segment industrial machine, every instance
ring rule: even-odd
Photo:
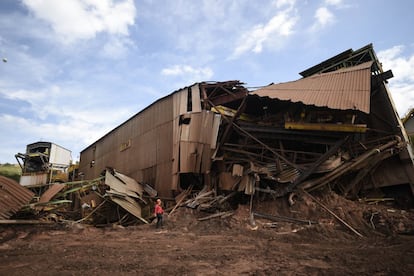
[[[15,156],[22,170],[22,174],[20,180],[20,184],[29,188],[41,187],[53,183],[59,182],[63,183],[69,181],[70,171],[75,171],[75,166],[71,164],[72,162],[71,151],[51,142],[45,142],[41,141],[30,144],[27,145],[25,153],[17,153]]]

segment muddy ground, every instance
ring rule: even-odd
[[[312,221],[318,224],[275,221],[256,218],[253,225],[249,217],[249,205],[239,205],[234,214],[225,218],[215,218],[203,221],[197,219],[211,215],[188,208],[181,207],[167,217],[162,231],[156,231],[154,224],[124,227],[115,225],[98,228],[90,225],[61,222],[48,225],[0,225],[0,275],[195,275],[405,275],[414,275],[414,210],[403,210],[390,205],[348,201],[332,193],[318,199],[364,237],[359,237],[311,199],[306,197],[299,198],[293,207],[283,200],[271,200],[255,202],[253,208],[256,212]]]

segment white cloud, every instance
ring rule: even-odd
[[[110,0],[76,0],[66,1],[44,0],[22,0],[26,7],[38,18],[47,22],[58,36],[63,43],[70,43],[82,39],[89,39],[94,37],[101,32],[106,32],[113,35],[127,36],[129,26],[134,24],[136,12],[133,0],[126,0],[121,2]]]
[[[321,6],[315,11],[314,16],[315,22],[310,26],[309,30],[312,34],[332,25],[337,21],[336,17],[335,12],[342,9],[346,9],[352,6],[345,4],[343,0],[324,0]]]
[[[4,97],[11,100],[21,101],[26,104],[19,104],[21,110],[16,110],[15,114],[4,114],[0,113],[0,124],[2,127],[2,131],[8,135],[0,135],[0,143],[5,150],[0,150],[0,162],[13,162],[13,155],[9,152],[14,151],[14,153],[25,151],[25,145],[39,140],[50,141],[65,147],[72,151],[72,157],[76,158],[85,147],[98,139],[117,125],[128,118],[137,111],[131,107],[121,107],[111,108],[106,105],[98,105],[99,99],[97,96],[93,102],[87,100],[85,103],[79,102],[79,98],[84,99],[88,97],[83,92],[74,91],[69,88],[70,92],[63,90],[58,86],[51,86],[44,90],[36,91],[23,90],[11,91],[0,90],[0,96]]]
[[[400,45],[387,49],[377,53],[378,58],[382,64],[384,71],[391,69],[393,73],[394,77],[389,80],[389,86],[394,102],[396,105],[399,115],[402,116],[408,112],[412,108],[414,108],[414,53],[412,52],[408,56],[404,55],[405,47]]]
[[[405,48],[404,46],[398,45],[380,52],[377,54],[379,59],[382,63],[385,70],[392,69],[394,76],[393,81],[398,82],[414,82],[414,54],[408,57],[403,55]]]
[[[210,80],[213,75],[214,74],[212,69],[208,67],[202,68],[193,68],[192,66],[186,65],[174,65],[167,68],[162,69],[161,74],[167,76],[181,76],[192,81],[201,81]]]
[[[7,137],[0,137],[0,141],[3,148],[8,149],[0,153],[0,162],[13,162],[13,156],[10,152],[12,148],[14,153],[20,152],[24,152],[27,144],[35,142],[39,140],[54,142],[72,151],[72,156],[75,160],[78,155],[79,157],[79,152],[89,144],[98,139],[113,127],[108,122],[105,124],[98,124],[90,122],[75,120],[63,120],[57,123],[40,122],[32,119],[6,114],[0,114],[0,125],[2,125],[2,130],[8,133]]]
[[[321,29],[331,24],[335,21],[335,17],[333,13],[326,7],[321,7],[316,10],[314,17],[317,20],[311,28],[312,31],[316,31]]]
[[[289,8],[279,12],[274,16],[265,24],[259,24],[255,26],[250,30],[244,33],[237,42],[237,46],[230,59],[236,58],[245,53],[250,51],[256,53],[262,52],[264,47],[271,48],[279,48],[282,43],[291,35],[293,34],[293,29],[298,19],[294,10],[291,6]]]
[[[59,85],[52,85],[40,90],[0,90],[0,95],[7,99],[21,101],[26,103],[18,112],[25,114],[29,113],[32,120],[39,121],[47,120],[50,121],[72,121],[87,122],[97,124],[104,124],[108,122],[108,118],[111,118],[111,122],[118,121],[126,118],[133,111],[126,108],[118,108],[115,110],[108,109],[98,104],[91,107],[89,98],[85,104],[79,99],[88,99],[83,91],[74,91],[72,87],[68,87],[63,91]],[[91,95],[95,104],[100,102],[99,97]],[[100,103],[108,105],[112,103],[105,102]]]

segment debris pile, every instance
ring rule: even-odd
[[[352,234],[362,237],[374,232],[388,235],[393,233],[414,234],[414,215],[413,211],[394,208],[390,198],[381,202],[380,198],[375,201],[370,200],[350,201],[332,191],[319,193],[314,196],[303,190],[297,191],[294,197],[279,199],[266,192],[256,191],[254,196],[235,191],[220,195],[213,189],[194,190],[191,186],[174,199],[167,200],[167,225],[188,231],[192,228],[206,229],[206,231],[219,231],[224,227],[247,227],[253,231],[259,227],[272,229],[282,232],[313,228],[333,229],[335,225]],[[149,185],[141,185],[134,180],[108,167],[99,178],[89,181],[79,181],[53,184],[39,197],[24,187],[20,187],[24,192],[26,201],[20,204],[19,208],[15,208],[13,213],[7,213],[1,220],[3,224],[76,223],[91,224],[96,226],[115,225],[127,226],[132,225],[149,224],[152,220],[153,201],[156,197],[156,192]]]
[[[184,207],[196,210],[201,214],[199,221],[230,218],[241,204],[249,207],[249,225],[255,229],[257,220],[314,225],[321,222],[306,212],[296,215],[268,212],[257,207],[264,202],[284,202],[291,208],[306,198],[340,224],[357,236],[363,236],[363,231],[358,231],[344,214],[314,196],[318,191],[327,194],[333,191],[345,199],[360,200],[383,200],[400,196],[370,195],[373,191],[380,192],[387,188],[403,191],[413,206],[414,180],[414,158],[405,129],[394,108],[386,82],[392,75],[391,71],[384,72],[371,44],[356,51],[348,50],[300,73],[303,78],[291,82],[272,84],[250,91],[239,81],[203,82],[178,90],[154,103],[108,133],[81,152],[79,170],[87,180],[48,185],[48,190],[36,192],[38,196],[26,208],[40,216],[53,214],[56,219],[91,223],[95,225],[114,223],[125,225],[151,222],[153,199],[160,196],[166,204],[165,208],[172,217],[178,208]],[[40,143],[29,144],[25,155],[20,155],[27,182],[32,179],[35,165],[41,168],[45,178],[53,174],[54,160],[47,154],[58,148],[51,143]],[[362,216],[376,230],[382,219],[380,214],[367,213]],[[107,167],[115,168],[124,174]]]
[[[77,181],[62,183],[55,183],[41,187],[32,188],[33,192],[13,181],[3,177],[1,179],[2,203],[1,210],[6,210],[2,216],[4,223],[17,223],[13,220],[6,220],[12,217],[18,218],[20,223],[32,223],[26,218],[35,218],[46,223],[53,221],[68,221],[88,223],[96,225],[101,224],[117,223],[125,225],[132,222],[135,224],[137,219],[143,223],[148,223],[144,216],[149,217],[149,200],[144,198],[145,189],[150,193],[154,191],[138,183],[133,179],[115,171],[109,168],[104,171],[100,177],[92,180],[84,181]],[[12,197],[5,194],[6,191],[13,192],[15,199],[6,201],[6,197]],[[147,212],[143,215],[143,209]]]

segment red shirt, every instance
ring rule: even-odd
[[[164,212],[161,206],[157,204],[155,206],[155,214],[163,214]]]

